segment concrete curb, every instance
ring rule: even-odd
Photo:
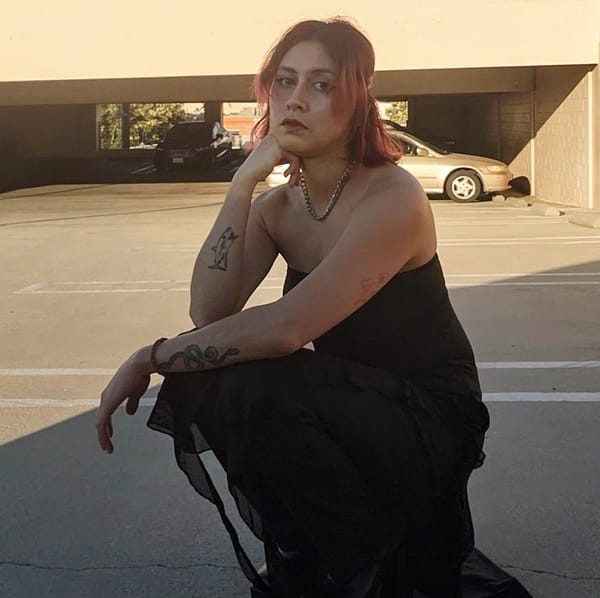
[[[529,204],[527,198],[521,197],[508,197],[505,202],[508,207],[519,208],[528,208]]]
[[[582,208],[575,206],[552,203],[544,201],[533,195],[517,197],[511,196],[507,197],[502,194],[497,194],[492,196],[492,203],[501,205],[506,207],[528,209],[529,214],[538,216],[555,217],[566,216],[568,222],[572,224],[594,229],[600,229],[600,210],[591,210]]]
[[[564,214],[558,207],[542,202],[534,202],[529,209],[530,214],[545,216],[560,216]]]
[[[507,197],[502,194],[493,195],[491,201],[496,204],[504,205],[505,207],[526,208],[529,206],[528,200],[530,200],[532,196],[519,197],[511,196]]]
[[[596,211],[594,212],[578,212],[572,213],[569,217],[569,222],[573,224],[595,229],[600,229],[600,211]]]

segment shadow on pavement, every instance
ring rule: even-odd
[[[75,158],[43,158],[15,159],[5,165],[0,173],[0,193],[15,189],[60,184],[77,184],[88,185],[99,184],[173,182],[229,182],[243,160],[237,157],[225,168],[213,171],[198,171],[190,169],[175,169],[159,172],[155,169],[151,158],[134,158],[125,159],[109,158],[79,159]]]
[[[110,457],[96,447],[93,412],[88,412],[0,447],[0,470],[2,474],[0,513],[3,540],[0,547],[0,584],[3,596],[10,598],[53,597],[60,598],[122,596],[170,597],[174,596],[247,598],[246,583],[229,548],[226,535],[216,523],[212,505],[199,500],[175,464],[171,440],[144,428],[150,409],[142,407],[135,419],[119,413],[116,418],[116,452]],[[255,541],[253,557],[261,558]]]
[[[94,412],[87,412],[0,447],[2,543],[0,547],[0,578],[4,596],[12,598],[130,596],[160,597],[247,598],[249,592],[213,506],[198,498],[174,463],[171,440],[144,427],[150,410],[143,406],[136,417],[116,416],[115,454],[110,457],[100,452],[95,443]],[[599,476],[598,471],[600,404],[596,402],[490,402],[492,425],[487,437],[485,466],[472,475],[470,487],[478,548],[522,581],[537,598],[592,598],[600,594]],[[551,287],[509,284],[495,288],[497,312],[490,314],[484,293],[490,285],[452,289],[453,302],[480,354],[499,345],[508,359],[512,348],[529,347],[532,361],[559,359],[551,354],[566,330],[571,330],[586,359],[600,359],[600,286]],[[594,262],[545,273],[557,275],[600,273],[600,263]],[[261,560],[259,545],[245,533],[244,540],[255,563]],[[484,335],[492,315],[499,335],[495,340]],[[502,282],[525,283],[534,275]],[[530,371],[527,376],[533,390],[538,383]]]

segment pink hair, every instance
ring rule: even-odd
[[[334,62],[337,70],[333,95],[333,109],[352,116],[352,129],[348,148],[351,160],[369,166],[376,166],[389,162],[394,162],[401,157],[401,151],[385,130],[371,88],[374,72],[375,57],[373,48],[367,37],[348,21],[339,17],[325,20],[309,20],[300,22],[288,29],[268,53],[254,81],[254,89],[256,98],[264,113],[252,130],[252,141],[257,142],[269,133],[269,96],[276,72],[285,54],[293,47],[302,41],[315,41],[321,44]]]

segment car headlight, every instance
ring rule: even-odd
[[[489,172],[499,174],[508,172],[508,167],[505,165],[497,165],[493,164],[486,167]]]

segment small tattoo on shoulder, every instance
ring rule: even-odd
[[[225,271],[227,270],[228,258],[228,252],[232,244],[239,237],[233,231],[231,227],[228,227],[221,235],[215,245],[211,249],[214,253],[214,264],[207,266],[211,269],[215,269]]]
[[[360,298],[357,303],[361,305],[365,303],[382,287],[383,287],[390,278],[390,272],[379,272],[376,276],[363,279],[361,282],[362,293]]]

